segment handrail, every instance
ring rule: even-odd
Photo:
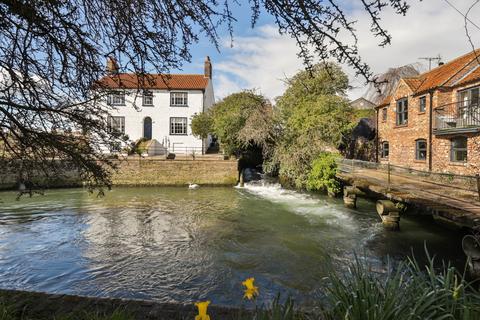
[[[434,128],[437,130],[447,130],[462,129],[474,127],[480,127],[480,103],[477,101],[473,102],[469,100],[461,100],[443,105],[434,109],[435,119],[435,123]]]

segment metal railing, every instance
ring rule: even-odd
[[[339,170],[342,172],[353,174],[357,171],[358,174],[361,169],[367,169],[380,171],[386,173],[387,177],[385,181],[389,186],[392,174],[409,178],[414,180],[423,181],[453,188],[477,193],[480,200],[480,175],[460,175],[451,173],[433,172],[425,171],[412,168],[395,165],[388,163],[380,163],[349,159],[340,159],[338,162]]]
[[[480,127],[480,105],[478,102],[464,101],[458,101],[434,109],[434,130],[440,131],[447,130],[456,130]]]

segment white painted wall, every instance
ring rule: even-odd
[[[196,153],[200,155],[202,148],[202,140],[193,136],[191,132],[191,119],[194,114],[203,112],[213,105],[214,101],[214,96],[212,83],[210,80],[208,86],[204,92],[201,90],[150,90],[153,94],[153,106],[143,106],[141,93],[135,96],[137,90],[133,90],[125,95],[125,106],[114,106],[115,109],[109,112],[113,116],[121,116],[125,117],[125,133],[131,141],[136,141],[143,137],[143,122],[146,117],[152,118],[152,139],[156,139],[159,143],[164,145],[171,152],[180,153],[191,152],[192,148],[196,148]],[[170,117],[187,117],[187,135],[170,135]],[[170,106],[170,92],[188,92],[188,107],[174,107]],[[206,141],[204,147],[208,145]]]

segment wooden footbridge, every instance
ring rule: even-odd
[[[354,187],[367,196],[378,199],[386,199],[407,205],[411,213],[433,216],[437,220],[455,227],[473,230],[480,228],[480,178],[471,176],[455,176],[448,174],[433,174],[394,166],[351,160],[342,160],[338,176],[346,184]],[[354,193],[351,189],[345,193]]]

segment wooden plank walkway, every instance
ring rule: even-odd
[[[388,173],[382,170],[362,168],[355,168],[353,172],[347,168],[343,167],[338,176],[338,177],[346,182],[359,188],[368,193],[372,193],[383,196],[386,198],[405,203],[424,209],[435,217],[453,223],[459,227],[465,227],[471,229],[480,227],[480,203],[477,193],[453,186],[427,181],[419,177],[406,176],[395,173],[391,173],[390,180],[390,186],[388,186]]]

